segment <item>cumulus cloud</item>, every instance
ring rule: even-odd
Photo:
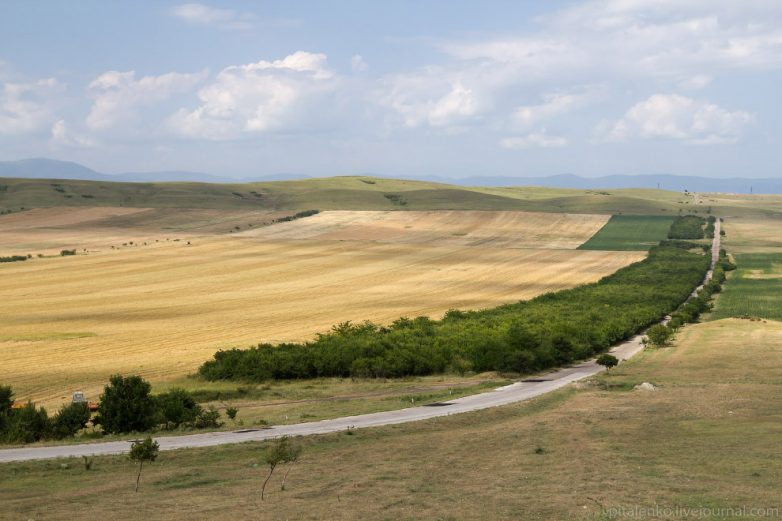
[[[351,57],[351,69],[355,72],[362,72],[368,69],[368,65],[365,61],[361,55],[357,54]]]
[[[252,23],[255,18],[251,13],[242,13],[232,10],[215,8],[204,4],[194,3],[186,3],[174,7],[171,12],[175,16],[193,25],[214,26],[227,29],[248,29],[252,27]]]
[[[621,142],[633,139],[663,139],[680,140],[689,144],[729,144],[737,142],[743,134],[745,129],[753,120],[753,115],[743,111],[728,111],[714,104],[696,100],[676,94],[656,94],[634,105],[618,120],[612,123],[602,123],[597,130],[598,139],[606,141]]]
[[[380,104],[391,111],[401,121],[403,126],[410,128],[420,127],[459,128],[478,120],[488,107],[487,101],[482,95],[485,90],[470,79],[455,77],[435,68],[416,73],[395,75],[384,78],[381,82]]]
[[[535,132],[519,137],[508,137],[500,140],[500,146],[507,149],[547,148],[557,148],[566,146],[569,142],[566,138],[559,136],[554,136],[548,135],[545,130]]]
[[[28,83],[4,83],[0,92],[0,135],[17,135],[34,133],[46,128],[54,118],[53,109],[53,98],[65,88],[54,77]]]
[[[704,0],[599,0],[576,4],[539,19],[540,30],[533,34],[469,41],[443,42],[440,47],[453,58],[474,64],[478,62],[491,63],[524,81],[560,78],[577,80],[597,74],[624,77],[680,78],[698,69],[704,77],[734,70],[768,70],[782,67],[782,3],[759,0],[748,0],[740,2],[716,2]]]
[[[195,138],[216,139],[235,139],[247,134],[290,128],[304,116],[303,112],[313,100],[334,90],[337,79],[333,71],[328,68],[326,55],[299,51],[280,60],[270,61],[262,60],[256,63],[227,67],[218,74],[216,78],[198,92],[201,104],[195,109],[182,109],[171,118],[170,123],[177,133]]]
[[[193,74],[169,73],[157,76],[146,76],[136,80],[134,71],[121,72],[111,70],[101,75],[89,84],[89,91],[94,100],[86,122],[91,129],[104,129],[120,125],[126,125],[139,117],[139,109],[152,106],[169,99],[174,95],[192,91],[206,76],[205,72]]]
[[[595,101],[599,100],[602,96],[602,89],[591,87],[579,91],[546,93],[542,95],[542,103],[535,105],[527,105],[518,107],[513,114],[514,119],[522,126],[529,127],[562,115],[568,114]]]
[[[62,118],[53,124],[51,130],[51,144],[69,147],[91,147],[95,145],[95,141],[85,136],[75,134]]]

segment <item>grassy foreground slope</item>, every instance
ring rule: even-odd
[[[440,209],[487,210],[519,210],[552,212],[669,215],[692,212],[705,213],[710,206],[719,215],[748,215],[765,216],[778,215],[782,210],[782,196],[728,196],[688,194],[658,190],[573,190],[536,187],[478,188],[457,186],[427,182],[355,176],[345,176],[278,182],[223,184],[185,183],[118,183],[114,182],[0,178],[0,211],[24,208],[58,206],[124,206],[150,208],[174,207],[179,208],[292,210],[320,209],[365,210],[436,210]]]
[[[782,324],[728,320],[687,326],[673,348],[647,351],[591,384],[581,384],[526,403],[418,423],[301,439],[305,452],[288,477],[285,491],[280,491],[281,472],[271,480],[264,503],[259,500],[259,489],[266,470],[262,462],[263,443],[168,452],[144,470],[140,493],[133,493],[134,465],[122,456],[97,458],[88,473],[78,461],[34,462],[0,465],[0,503],[19,518],[75,518],[88,511],[92,516],[116,519],[158,518],[191,520],[220,518],[303,519],[609,519],[636,508],[708,508],[712,514],[700,518],[747,519],[716,508],[779,508],[778,482],[782,479],[782,462],[778,457],[782,399],[777,389],[782,373]],[[645,381],[659,386],[655,392],[634,391],[633,386]],[[751,333],[753,349],[738,348]]]
[[[666,238],[674,217],[659,216],[614,215],[596,234],[577,248],[584,250],[603,250],[614,251],[647,250]]]

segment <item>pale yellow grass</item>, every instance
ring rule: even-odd
[[[35,256],[57,254],[63,249],[103,251],[113,248],[136,247],[155,242],[179,238],[184,240],[206,234],[226,234],[253,227],[267,225],[274,218],[290,214],[290,211],[276,212],[261,210],[223,210],[168,208],[82,207],[64,207],[60,208],[39,208],[0,216],[0,256],[7,255],[29,254]]]
[[[775,251],[782,247],[782,218],[769,217],[764,219],[756,218],[726,218],[724,228],[727,234],[724,240],[724,246],[730,253],[755,253],[771,251]]]
[[[13,385],[19,396],[55,406],[74,389],[82,388],[94,397],[111,373],[139,373],[156,383],[189,374],[221,347],[307,339],[341,321],[366,319],[386,323],[404,315],[440,315],[449,308],[479,308],[501,304],[595,280],[643,257],[640,253],[557,250],[527,250],[327,241],[266,241],[228,237],[194,239],[189,247],[185,242],[156,243],[147,247],[71,257],[43,259],[0,265],[0,314],[4,318],[0,324],[0,382]]]
[[[574,249],[586,241],[604,225],[610,216],[606,215],[496,211],[329,211],[307,218],[244,232],[240,235],[276,239],[361,240],[395,243],[403,243],[500,247],[505,248],[541,248]]]

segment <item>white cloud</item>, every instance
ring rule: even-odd
[[[104,129],[121,125],[126,125],[140,117],[139,108],[150,107],[169,99],[174,95],[189,92],[206,77],[206,72],[193,74],[169,73],[157,76],[146,76],[136,80],[134,71],[122,72],[110,71],[103,74],[90,83],[89,89],[94,101],[86,122],[91,129]]]
[[[704,88],[711,84],[713,79],[711,76],[700,74],[685,79],[680,82],[679,85],[681,88],[689,90],[699,90]]]
[[[580,81],[598,76],[655,78],[679,80],[697,70],[705,77],[718,75],[733,70],[766,70],[782,68],[782,3],[759,0],[747,0],[740,2],[716,2],[708,0],[594,0],[571,6],[539,19],[540,31],[525,36],[457,42],[444,42],[440,47],[449,55],[472,66],[476,63],[488,63],[513,75],[521,82],[561,79]]]
[[[530,105],[522,106],[516,109],[513,114],[514,120],[524,127],[530,127],[558,116],[566,114],[585,106],[601,98],[602,94],[601,89],[592,87],[578,91],[568,92],[555,92],[543,94],[542,99],[543,102],[537,105]]]
[[[508,137],[500,140],[500,146],[507,149],[547,148],[557,148],[566,146],[569,142],[566,138],[559,136],[552,136],[548,135],[545,130],[534,132],[522,137]]]
[[[436,101],[428,113],[428,120],[430,125],[435,126],[445,126],[475,116],[478,111],[477,101],[472,90],[457,82],[453,84],[450,91],[444,96]]]
[[[428,68],[416,73],[390,76],[383,79],[380,86],[379,102],[382,106],[391,110],[396,119],[401,118],[402,125],[409,128],[422,127],[438,127],[450,130],[460,128],[479,119],[488,108],[488,103],[481,93],[487,91],[481,86],[473,83],[471,78],[458,78],[438,68]]]
[[[656,94],[632,106],[622,118],[613,123],[602,123],[597,130],[597,136],[599,140],[619,142],[635,139],[665,139],[680,140],[689,144],[728,144],[737,142],[741,137],[745,129],[753,120],[753,115],[743,111],[729,111],[710,103],[696,100],[676,94]]]
[[[357,55],[352,56],[351,61],[351,69],[355,72],[362,72],[368,70],[368,65],[361,55],[355,54]]]
[[[250,13],[242,13],[232,10],[214,8],[203,4],[195,3],[188,3],[175,6],[172,10],[173,15],[191,24],[196,25],[214,26],[229,29],[248,29],[252,27],[255,16]]]
[[[336,75],[327,67],[325,55],[299,51],[280,60],[266,61],[237,66],[230,66],[220,72],[214,80],[199,91],[200,106],[192,110],[182,109],[171,118],[170,123],[179,134],[196,138],[217,139],[233,139],[249,134],[291,128],[297,122],[312,115],[303,113],[311,101],[335,89]],[[311,112],[326,110],[322,107]]]
[[[64,87],[54,77],[30,83],[4,83],[0,92],[0,135],[17,135],[34,133],[46,129],[54,117],[53,110],[53,99]]]
[[[64,120],[60,119],[53,124],[51,130],[51,142],[56,145],[60,145],[70,147],[91,147],[95,145],[95,142],[91,139],[84,136],[74,134]]]

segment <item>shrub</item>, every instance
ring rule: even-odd
[[[669,239],[681,239],[685,240],[702,239],[705,235],[703,227],[706,222],[703,218],[697,216],[689,215],[679,217],[673,222],[669,231],[668,236]]]
[[[120,375],[113,375],[100,398],[97,415],[94,421],[95,424],[100,424],[105,433],[121,433],[146,431],[156,425],[156,411],[155,402],[150,394],[151,385],[139,376],[124,377]]]
[[[73,403],[65,405],[61,408],[52,420],[51,435],[56,439],[60,439],[73,436],[80,430],[84,428],[89,421],[91,414],[87,404],[83,402],[81,403]]]
[[[202,410],[194,421],[194,427],[199,429],[210,428],[217,428],[223,425],[223,423],[219,421],[220,417],[219,411],[213,407],[210,407],[206,410]]]
[[[608,370],[618,365],[619,361],[615,356],[607,353],[601,355],[597,358],[596,363],[603,366]]]
[[[233,421],[234,421],[238,413],[238,409],[234,407],[230,407],[226,408],[226,413],[227,417]]]
[[[655,324],[648,329],[646,335],[652,345],[659,347],[664,346],[672,336],[672,331],[667,326],[660,324]]]
[[[76,250],[74,249],[69,250],[65,249],[63,250],[61,250],[60,255],[63,256],[71,256],[76,255]]]
[[[28,260],[29,256],[14,255],[12,256],[0,257],[0,263],[16,262]]]
[[[166,428],[176,428],[183,424],[194,424],[199,416],[203,411],[188,392],[182,389],[173,389],[168,392],[158,395],[154,397],[155,403],[159,413],[157,422],[164,424]]]
[[[47,412],[43,407],[37,408],[30,402],[23,407],[18,409],[11,409],[5,427],[3,435],[6,442],[13,443],[29,443],[41,440],[48,436],[50,432],[51,424]]]

